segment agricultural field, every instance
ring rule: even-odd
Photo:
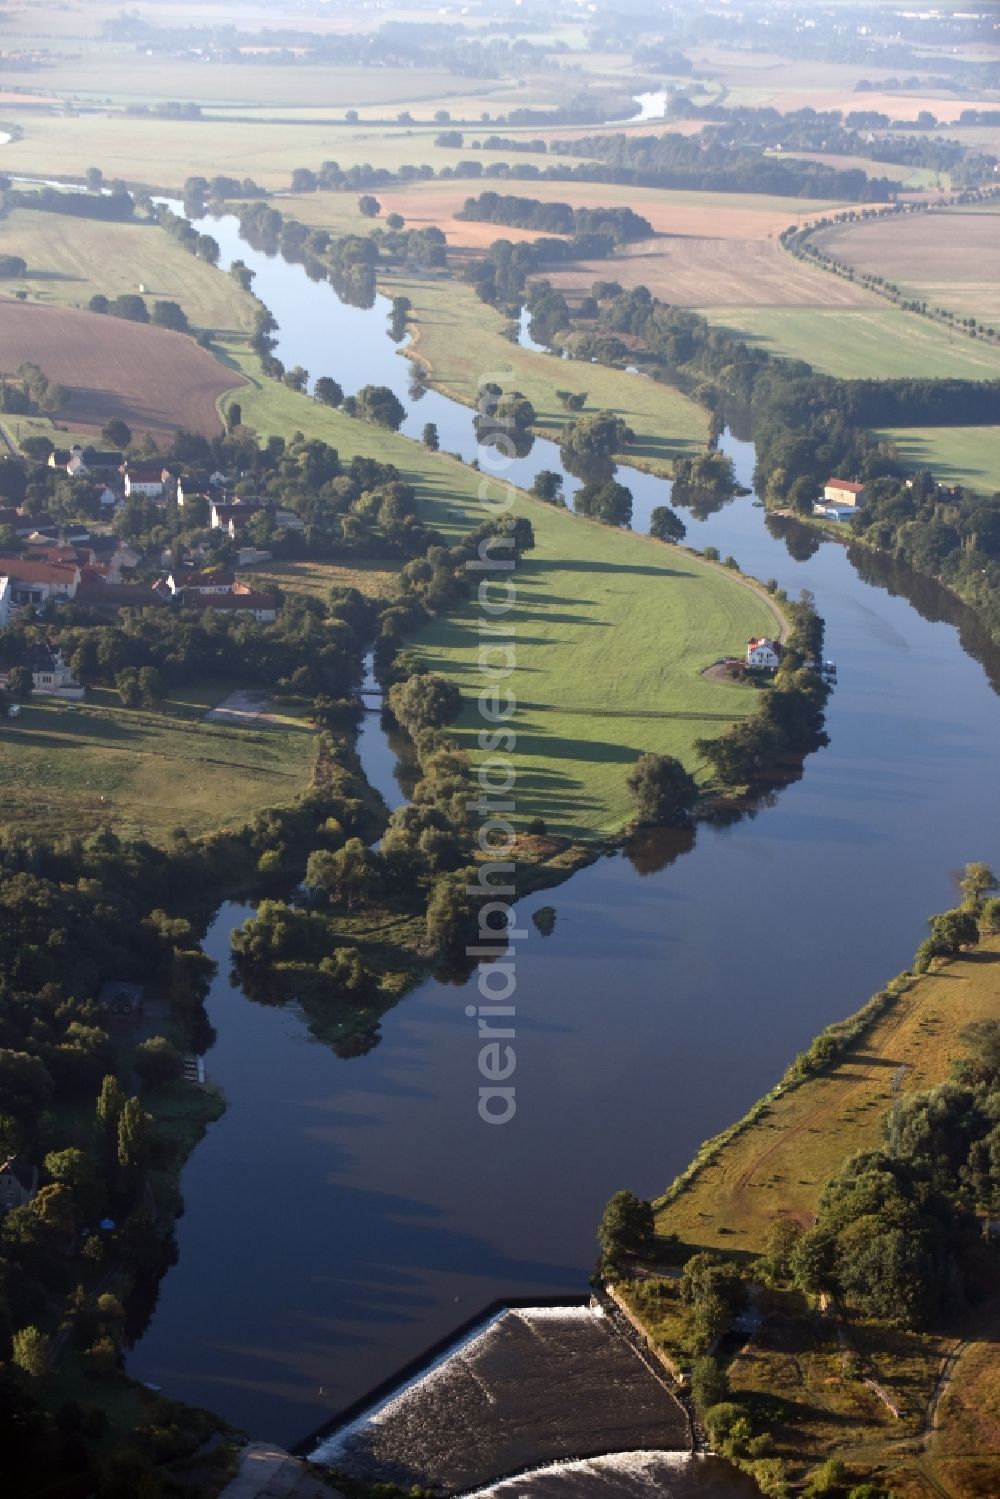
[[[942,174],[930,168],[878,161],[868,157],[815,151],[795,150],[784,150],[779,153],[767,152],[768,156],[777,156],[784,160],[814,161],[838,170],[860,170],[870,178],[888,178],[902,183],[905,187],[918,192],[928,188],[947,188],[949,184],[948,173]]]
[[[6,823],[42,834],[89,833],[99,824],[109,824],[122,833],[162,840],[176,827],[183,826],[192,834],[241,826],[262,808],[291,803],[309,784],[316,752],[316,734],[295,709],[277,708],[278,722],[246,728],[204,722],[204,715],[227,695],[226,687],[178,688],[158,711],[122,708],[117,692],[96,688],[87,701],[73,704],[39,699],[23,706],[19,719],[0,721],[0,815]]]
[[[843,378],[937,378],[994,379],[1000,377],[1000,349],[953,331],[938,323],[894,308],[873,297],[863,306],[848,308],[818,307],[723,307],[705,304],[698,309],[711,321],[779,355],[805,360],[818,370]],[[841,279],[828,276],[831,283]]]
[[[38,364],[51,381],[64,385],[71,399],[58,420],[71,430],[99,432],[111,417],[122,417],[135,433],[147,432],[160,439],[181,428],[213,436],[221,429],[217,401],[242,381],[198,345],[190,337],[155,327],[68,308],[3,302],[0,367],[12,374],[23,361]],[[18,418],[7,419],[18,436]]]
[[[333,587],[351,587],[369,598],[381,600],[391,597],[398,587],[398,572],[360,558],[351,566],[311,559],[282,561],[278,560],[254,564],[252,575],[264,588],[274,584],[285,594],[297,594],[325,601]]]
[[[821,112],[834,109],[848,112],[861,109],[884,112],[893,120],[914,120],[921,111],[931,111],[939,121],[956,121],[963,110],[975,106],[976,98],[956,97],[950,89],[929,85],[914,90],[879,89],[878,84],[888,84],[899,72],[864,61],[835,63],[825,60],[795,59],[776,53],[729,50],[718,46],[696,46],[689,51],[698,76],[724,87],[728,105],[775,108],[787,112],[809,107]],[[925,67],[929,78],[934,75],[934,57],[929,53]],[[875,86],[859,93],[856,86],[864,78]]]
[[[812,240],[829,254],[862,272],[882,276],[898,284],[905,295],[987,323],[1000,322],[1000,205],[994,204],[893,217],[852,224],[840,224],[815,232]]]
[[[410,325],[413,330],[412,350],[416,359],[426,367],[434,384],[467,405],[474,405],[480,380],[488,375],[504,387],[520,389],[536,407],[538,430],[555,439],[569,416],[556,397],[557,389],[587,391],[586,411],[614,410],[634,429],[638,440],[628,448],[628,460],[666,474],[673,459],[702,450],[708,438],[707,412],[676,388],[600,366],[567,362],[552,355],[520,348],[503,336],[504,319],[498,312],[478,301],[471,287],[413,277],[392,279],[384,288],[389,292],[408,296],[414,305]]]
[[[2,284],[5,292],[26,291],[29,301],[51,306],[84,308],[95,292],[113,298],[123,293],[136,293],[142,283],[148,306],[158,299],[178,301],[194,327],[222,334],[249,331],[253,324],[254,301],[234,280],[183,249],[163,230],[153,223],[109,223],[19,207],[0,219],[0,254],[15,254],[26,260],[28,268],[24,277],[7,279]]]
[[[994,426],[899,428],[882,430],[882,435],[896,443],[905,461],[912,467],[928,467],[941,482],[952,484],[960,483],[986,494],[1000,493],[1000,427]]]

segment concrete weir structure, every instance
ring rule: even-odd
[[[426,1486],[447,1494],[463,1493],[545,1465],[618,1453],[687,1453],[691,1448],[686,1414],[665,1384],[600,1305],[503,1306],[441,1353],[434,1361],[318,1441],[308,1457],[356,1479]]]

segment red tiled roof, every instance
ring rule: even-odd
[[[0,557],[0,573],[25,583],[72,583],[78,580],[78,566],[69,565],[27,561],[20,558]]]
[[[826,483],[827,488],[834,487],[855,494],[863,492],[864,486],[862,483],[835,478],[829,478]]]

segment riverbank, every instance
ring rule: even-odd
[[[691,1307],[679,1297],[676,1265],[690,1255],[708,1252],[747,1267],[755,1282],[754,1315],[728,1350],[730,1396],[766,1420],[778,1469],[757,1474],[770,1494],[779,1472],[792,1482],[831,1457],[839,1457],[858,1478],[878,1476],[898,1499],[916,1499],[935,1490],[922,1486],[935,1453],[951,1447],[951,1427],[975,1401],[977,1380],[984,1399],[994,1385],[985,1363],[969,1355],[961,1399],[934,1415],[943,1365],[960,1342],[989,1342],[989,1331],[976,1316],[953,1315],[920,1333],[849,1315],[763,1274],[757,1257],[773,1255],[777,1226],[800,1230],[812,1225],[824,1187],[853,1155],[881,1148],[883,1122],[893,1105],[950,1079],[955,1062],[967,1053],[964,1027],[1000,1016],[1000,937],[986,937],[980,945],[920,976],[902,974],[845,1023],[831,1027],[739,1121],[708,1142],[655,1204],[657,1236],[667,1258],[618,1285],[619,1293],[654,1347],[679,1368],[689,1368],[700,1350]],[[1000,1451],[982,1444],[976,1472],[1000,1478]],[[947,1491],[958,1499],[985,1492],[954,1470]],[[853,1352],[850,1360],[836,1356],[837,1343]]]

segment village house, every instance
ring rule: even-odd
[[[82,446],[76,443],[70,450],[55,449],[49,454],[48,466],[57,469],[62,469],[71,477],[75,477],[85,470],[85,466]]]
[[[78,563],[53,563],[22,558],[0,556],[0,574],[10,579],[10,607],[14,609],[31,606],[41,608],[53,600],[74,600],[81,579],[80,568]]]
[[[230,503],[220,503],[213,501],[210,510],[210,525],[212,529],[220,529],[226,531],[233,539],[253,516],[261,511],[264,507],[258,500],[237,500]]]
[[[38,1171],[36,1167],[16,1156],[9,1156],[0,1166],[0,1212],[4,1213],[12,1209],[27,1205],[36,1196],[38,1185]]]
[[[269,623],[275,620],[280,609],[279,600],[273,595],[239,589],[228,593],[193,595],[184,599],[186,607],[194,607],[220,612],[244,614],[250,615],[259,623]]]
[[[168,490],[175,481],[171,471],[158,462],[132,464],[126,463],[123,467],[124,485],[125,498],[140,497],[156,500],[164,499]]]
[[[780,645],[769,637],[752,637],[747,643],[746,662],[748,668],[755,669],[776,670],[780,663]]]
[[[27,667],[31,674],[33,695],[79,699],[85,695],[85,690],[73,675],[59,650],[45,643],[21,645],[17,642],[6,642],[0,669],[0,686],[7,687],[15,669]]]
[[[171,595],[188,594],[225,594],[231,591],[236,580],[232,572],[208,573],[179,569],[168,574],[165,580],[167,588]]]

